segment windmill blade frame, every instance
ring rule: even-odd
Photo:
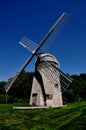
[[[52,63],[48,61],[43,57],[40,54],[37,53],[36,54],[38,57],[41,58],[44,62],[46,62],[46,64],[47,64],[52,67],[51,68],[53,68],[53,69],[50,69],[50,71],[49,70],[47,71],[47,69],[46,69],[46,72],[44,72],[45,74],[46,75],[47,72],[48,72],[48,77],[51,82],[55,84],[55,81],[57,82],[58,81],[58,77],[60,78],[60,83],[61,83],[61,91],[64,92],[68,87],[70,85],[70,83],[72,83],[72,78],[65,74],[64,72],[61,71],[59,68],[58,68]],[[54,70],[57,70],[59,72],[59,75],[58,76],[55,76]],[[55,77],[55,81],[54,81],[53,76]],[[51,76],[49,76],[49,73],[51,73]],[[52,76],[52,75],[54,75]],[[64,81],[65,80],[65,81]]]
[[[14,83],[17,78],[22,72],[30,62],[36,54],[44,44],[50,36],[54,31],[55,28],[67,14],[68,13],[63,13],[55,23],[51,28],[44,38],[37,47],[35,45],[36,49],[34,50],[33,51],[31,57],[27,59],[27,60],[23,66],[22,68],[21,66],[21,69],[15,76],[10,83],[8,82],[4,87],[7,94],[8,91]],[[25,46],[20,40],[21,45],[23,45],[23,47],[27,48],[26,44]],[[33,44],[33,46],[31,45],[32,50],[34,46]]]
[[[35,50],[36,50],[36,49],[38,45],[37,43],[36,43],[24,36],[19,42],[20,46],[21,45],[28,50],[32,52]]]
[[[19,72],[17,72],[17,74],[12,78],[11,82],[9,81],[6,83],[4,87],[7,94],[8,91],[14,83],[17,78],[22,72],[30,62],[34,56],[36,54],[32,54],[30,58],[27,59],[27,60],[21,68]]]
[[[63,27],[67,22],[71,15],[68,13],[63,13],[57,20],[55,23],[48,32],[45,36],[43,40],[40,42],[39,47],[37,43],[36,43],[24,36],[19,42],[23,47],[27,49],[33,53],[34,51],[37,52],[41,49],[40,48],[44,50],[44,51],[48,50],[49,47],[52,42],[50,41],[53,41],[54,42],[57,37],[57,35],[58,37],[61,32],[63,28]],[[56,36],[53,38],[52,40],[52,36]],[[48,43],[46,46],[47,41]]]

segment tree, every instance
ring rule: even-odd
[[[29,100],[27,101],[29,102],[31,90],[32,84],[32,82],[34,74],[33,72],[27,72],[23,71],[21,75],[18,77],[13,85],[9,90],[7,94],[8,94],[8,100],[10,103],[16,100],[17,101],[21,99],[25,101],[25,100]],[[86,73],[78,75],[73,75],[71,76],[73,80],[72,84],[71,84],[68,88],[63,94],[63,98],[65,103],[67,102],[71,102],[83,100],[86,100]],[[0,81],[0,97],[1,99],[0,103],[4,103],[2,102],[4,101],[6,92],[5,91],[4,86],[6,82],[2,81],[1,83]],[[8,79],[10,80],[13,78]]]
[[[73,80],[72,84],[70,85],[68,89],[67,89],[63,95],[63,96],[65,100],[65,101],[70,102],[78,101],[82,100],[86,100],[86,74],[81,74],[79,75],[73,75],[71,76]]]
[[[5,81],[1,81],[0,84],[0,94],[4,94],[5,92],[4,85],[7,83]]]
[[[8,93],[12,98],[12,99],[16,100],[14,99],[21,99],[25,100],[28,99],[29,101],[31,89],[33,76],[35,74],[32,72],[27,72],[23,71],[21,75],[18,77],[13,85],[10,89]]]

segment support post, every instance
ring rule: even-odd
[[[6,92],[6,105],[8,103],[8,99],[7,94]]]

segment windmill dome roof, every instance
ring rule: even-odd
[[[47,53],[41,53],[40,55],[48,61],[54,62],[55,63],[59,65],[59,63],[55,57],[51,54]],[[40,62],[44,60],[40,59]]]

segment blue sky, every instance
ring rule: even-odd
[[[19,40],[24,36],[28,37],[30,39],[39,44],[50,28],[55,22],[62,13],[65,12],[72,14],[71,21],[67,24],[62,33],[49,50],[49,53],[53,54],[58,60],[60,62],[61,70],[65,72],[65,73],[74,74],[86,73],[86,59],[85,61],[86,55],[86,0],[35,0],[0,0],[0,81],[3,81],[8,79],[14,75],[16,74],[16,73],[25,61],[31,54],[31,52],[30,52],[24,48],[19,44]],[[34,65],[35,57],[27,67],[27,71],[34,71]]]

